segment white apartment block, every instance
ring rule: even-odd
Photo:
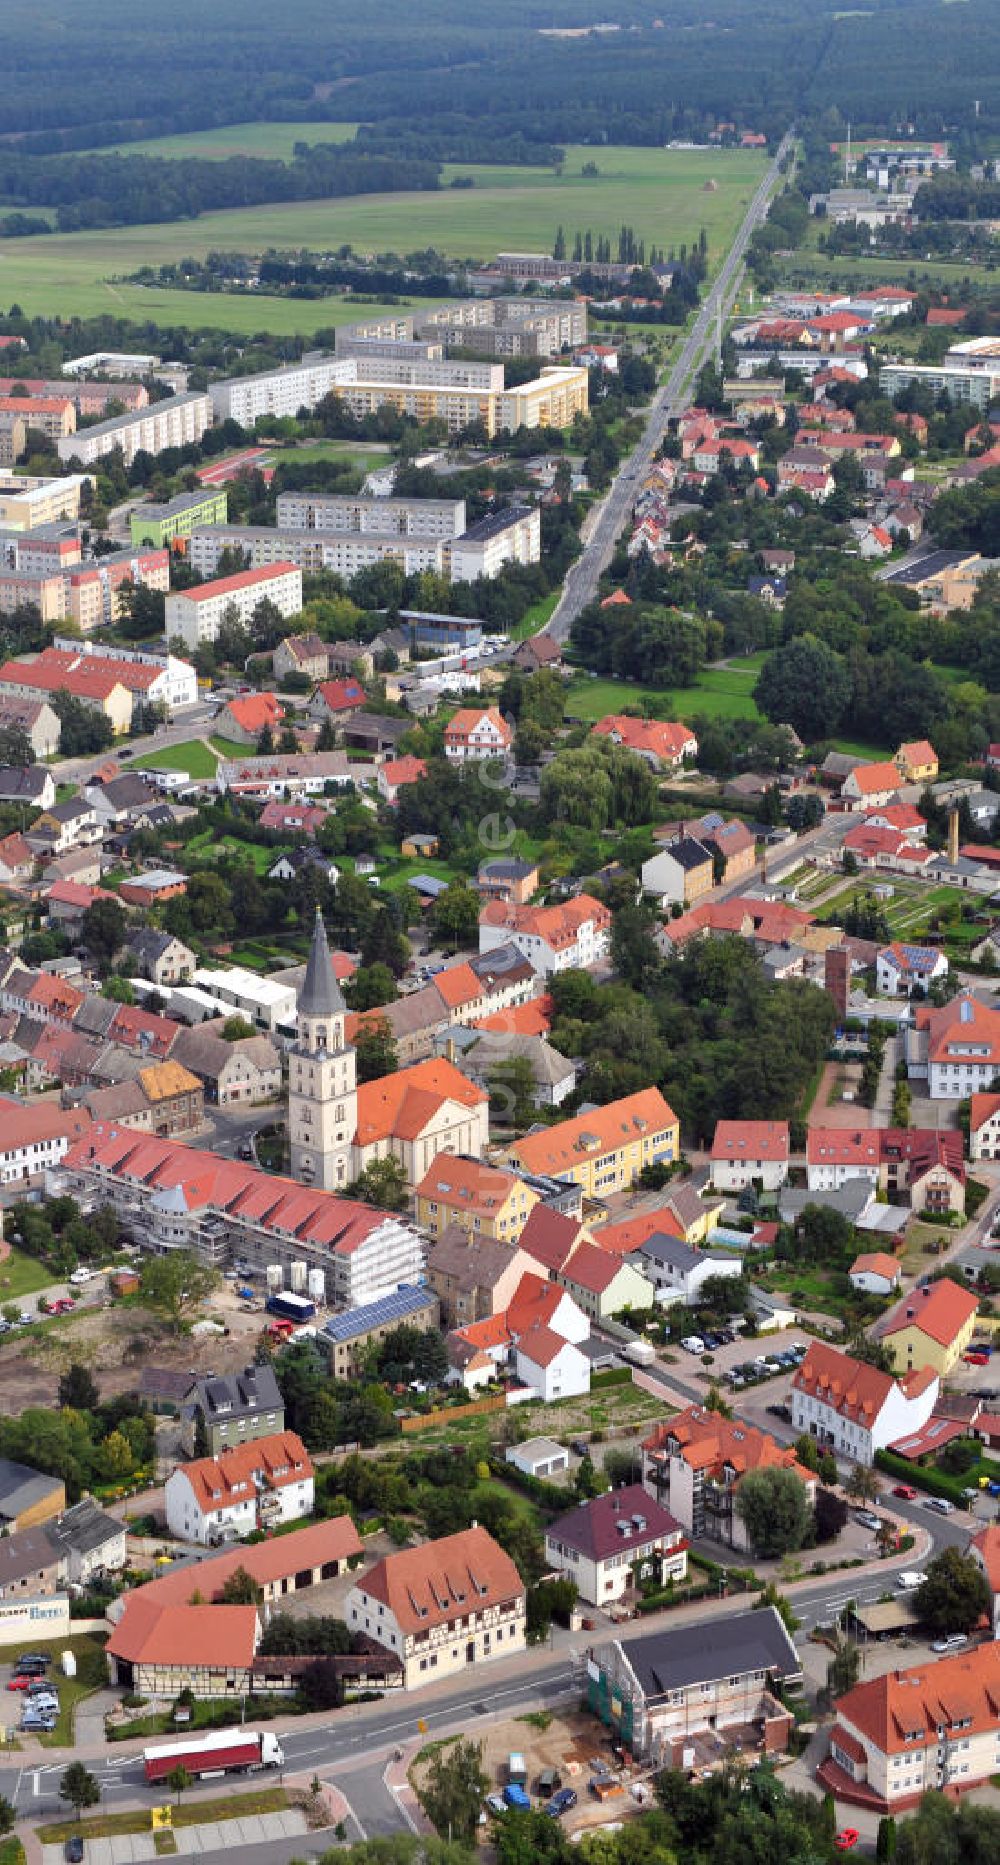
[[[90,657],[99,662],[117,662],[160,669],[155,679],[148,689],[147,696],[150,703],[162,704],[170,714],[198,702],[197,676],[193,665],[172,655],[111,646],[56,636],[53,643],[56,648]]]
[[[178,635],[190,651],[216,639],[223,621],[232,615],[245,626],[251,626],[257,606],[265,599],[274,605],[286,619],[300,613],[302,608],[302,574],[300,569],[286,561],[269,568],[252,569],[168,596],[165,607],[165,633],[168,639]]]
[[[167,450],[200,442],[211,423],[212,403],[208,393],[193,392],[173,396],[137,411],[109,419],[57,441],[58,458],[66,462],[77,460],[84,466],[91,465],[117,448],[121,449],[126,466],[130,466],[140,451],[155,455]]]
[[[813,1341],[802,1364],[793,1375],[791,1392],[792,1424],[796,1434],[809,1433],[821,1446],[862,1465],[872,1466],[876,1452],[924,1427],[934,1411],[939,1391],[939,1376],[928,1366],[897,1379],[824,1344]]]
[[[65,521],[75,522],[79,519],[81,491],[86,481],[83,475],[68,474],[57,477],[43,477],[31,478],[0,471],[0,529],[19,533]]]
[[[366,531],[350,530],[327,532],[289,528],[210,526],[194,530],[188,542],[188,560],[200,575],[213,575],[225,550],[241,550],[254,571],[279,564],[296,566],[300,571],[328,570],[349,578],[367,566],[386,561],[399,563],[407,576],[429,571],[444,576],[448,570],[448,538],[399,534],[379,535]]]
[[[512,507],[480,519],[452,543],[450,554],[451,579],[455,582],[495,577],[508,563],[526,564],[538,562],[540,558],[540,513],[537,507]]]
[[[383,538],[391,535],[448,538],[457,538],[466,529],[466,508],[464,499],[416,499],[338,495],[315,492],[285,492],[276,499],[276,527],[327,533],[373,533]]]
[[[338,363],[335,357],[322,355],[286,368],[250,376],[227,379],[211,385],[209,392],[216,422],[231,419],[250,429],[259,418],[266,416],[295,416],[301,408],[313,409],[330,392],[338,378]]]

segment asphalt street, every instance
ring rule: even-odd
[[[787,133],[752,199],[738,233],[683,342],[667,378],[651,404],[645,431],[635,450],[621,464],[581,554],[569,570],[558,605],[544,630],[563,643],[568,637],[573,620],[596,595],[600,576],[610,560],[636,494],[638,482],[660,452],[669,420],[684,407],[692,381],[713,348],[719,308],[725,318],[738,284],[751,235],[764,219],[779,180],[780,163],[793,145],[793,131]]]

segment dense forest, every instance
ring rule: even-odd
[[[192,0],[180,0],[167,12],[139,0],[124,23],[115,0],[92,0],[84,25],[68,0],[8,0],[0,16],[0,54],[19,79],[0,101],[0,134],[10,145],[0,166],[0,210],[56,209],[60,226],[83,227],[186,216],[213,207],[435,184],[440,161],[555,162],[561,143],[661,144],[678,137],[702,140],[718,121],[764,132],[773,143],[793,117],[813,120],[834,140],[851,120],[855,134],[951,135],[963,148],[984,148],[1000,128],[1000,14],[991,0],[970,0],[958,10],[922,0],[874,0],[862,16],[826,0],[806,10],[798,0],[720,0],[708,21],[696,0],[676,0],[654,10],[642,0],[625,0],[615,8],[616,29],[566,38],[560,33],[602,20],[601,0],[525,0],[478,14],[456,0],[430,0],[418,10],[398,3],[369,17],[339,0],[291,0],[278,30],[263,0],[224,0],[208,13]],[[66,151],[257,119],[362,123],[357,139],[341,148],[280,161],[169,162],[129,156],[71,161]]]

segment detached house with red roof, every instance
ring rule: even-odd
[[[797,1434],[808,1433],[822,1446],[865,1466],[873,1465],[875,1452],[923,1428],[933,1413],[939,1394],[939,1376],[932,1366],[922,1366],[896,1379],[826,1344],[814,1341],[794,1374],[791,1389],[792,1425]]]
[[[365,690],[357,679],[344,678],[325,681],[318,686],[310,702],[309,713],[313,718],[339,725],[354,717],[363,708],[366,698]]]
[[[678,722],[638,719],[623,714],[606,716],[593,727],[593,734],[608,738],[641,756],[656,769],[664,768],[675,769],[687,758],[697,758],[698,744],[696,736],[688,727]]]
[[[931,1099],[955,1099],[991,1090],[994,1079],[1000,1071],[1000,1012],[967,992],[939,1010],[923,1007],[916,1010],[914,1022],[904,1032],[907,1065],[911,1078],[927,1080]]]
[[[912,1810],[929,1790],[950,1796],[986,1785],[996,1774],[1000,1717],[1000,1644],[991,1641],[976,1648],[859,1683],[835,1701],[836,1722],[831,1732],[829,1754],[816,1771],[820,1785],[841,1800],[884,1814]]]
[[[610,951],[611,913],[604,903],[585,893],[563,903],[545,907],[522,906],[513,901],[497,899],[486,902],[479,915],[479,950],[481,955],[512,944],[543,977],[559,970],[588,968],[606,957]]]
[[[286,1431],[227,1448],[216,1457],[199,1459],[174,1469],[163,1490],[168,1531],[180,1539],[206,1546],[217,1545],[311,1515],[314,1502],[314,1469],[303,1442],[294,1432]]]
[[[905,1295],[877,1326],[878,1339],[890,1350],[897,1371],[904,1373],[911,1369],[930,1368],[943,1378],[953,1369],[967,1349],[974,1331],[979,1301],[971,1289],[961,1287],[945,1275],[937,1282],[921,1284]]]
[[[273,732],[280,727],[284,714],[284,708],[278,697],[269,691],[256,694],[239,695],[230,700],[223,708],[219,717],[218,729],[221,736],[241,745],[255,746],[265,730]]]
[[[846,777],[841,787],[840,798],[852,809],[867,810],[893,802],[905,781],[895,764],[890,762],[877,762],[857,765]]]
[[[787,1180],[789,1164],[789,1127],[787,1122],[767,1121],[724,1121],[717,1122],[711,1153],[711,1183],[717,1191],[738,1192],[752,1185],[763,1190],[776,1190]]]
[[[904,781],[908,784],[932,782],[938,776],[939,764],[937,753],[929,740],[901,743],[895,755],[894,762]]]
[[[474,762],[507,758],[513,743],[513,732],[496,707],[489,707],[484,710],[461,708],[453,716],[444,729],[444,750],[446,758],[452,762]]]
[[[978,1093],[971,1096],[970,1113],[970,1156],[973,1161],[984,1159],[1000,1159],[1000,1093]]]
[[[679,1120],[657,1087],[650,1087],[526,1136],[507,1148],[511,1163],[525,1172],[569,1180],[579,1185],[585,1197],[598,1198],[632,1186],[645,1166],[655,1163],[671,1164],[679,1155]]]
[[[345,1617],[350,1630],[392,1651],[402,1662],[404,1688],[411,1689],[467,1671],[486,1662],[523,1653],[525,1646],[525,1586],[513,1561],[482,1527],[475,1526],[444,1538],[387,1555],[365,1574],[347,1596]]]

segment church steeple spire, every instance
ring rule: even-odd
[[[297,1039],[289,1053],[289,1134],[292,1177],[333,1190],[342,1189],[350,1181],[354,1139],[357,1126],[357,1091],[355,1054],[346,1037],[346,1006],[333,969],[323,918],[317,909],[306,971],[298,1002]]]
[[[333,970],[324,921],[319,907],[317,906],[311,945],[304,982],[298,1005],[299,1016],[319,1017],[345,1014],[346,1006]]]

